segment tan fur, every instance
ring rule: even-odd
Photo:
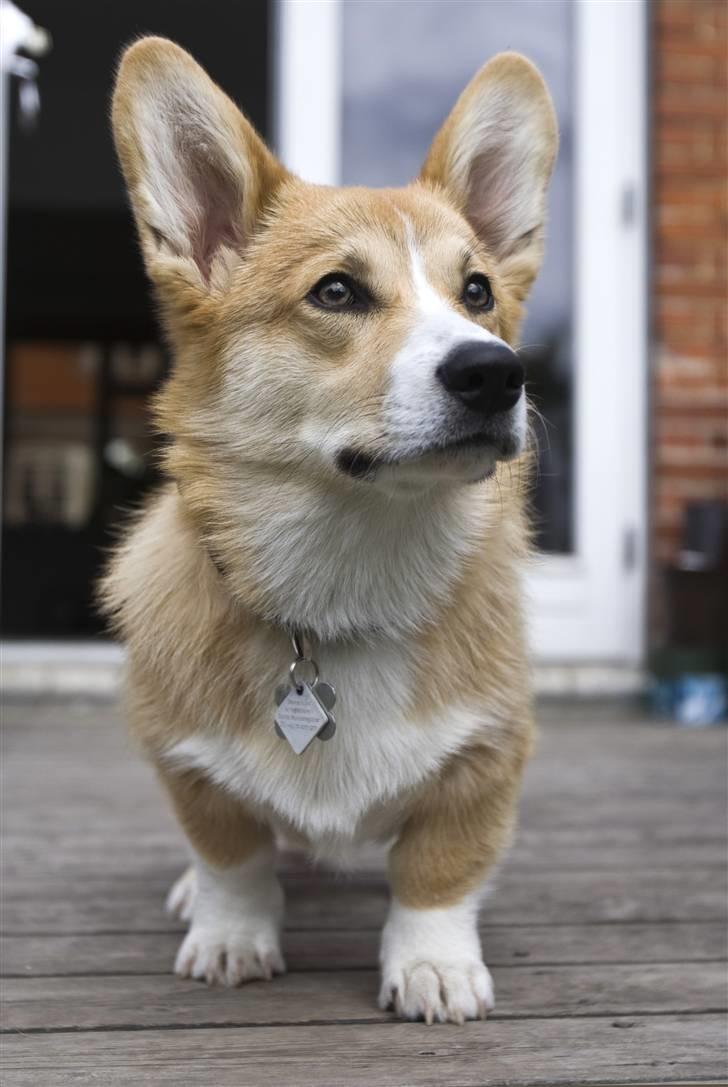
[[[403,905],[422,908],[450,906],[478,888],[508,843],[514,830],[517,793],[522,769],[530,749],[531,727],[530,715],[513,722],[507,751],[499,751],[485,743],[474,745],[453,756],[436,783],[428,783],[414,802],[390,856],[390,874],[392,890]]]
[[[159,777],[170,797],[177,817],[196,853],[213,866],[224,868],[242,863],[258,850],[272,843],[271,830],[253,819],[243,806],[212,785],[202,776],[192,772],[170,773],[160,769]]]
[[[514,240],[498,228],[493,237],[467,195],[469,180],[480,165],[467,159],[467,132],[476,104],[491,82],[529,103],[542,141],[537,163],[545,188],[555,152],[553,113],[538,73],[521,58],[501,57],[477,76],[438,135],[419,180],[402,190],[331,189],[303,184],[279,165],[238,111],[188,56],[171,43],[146,38],[124,54],[114,99],[114,131],[147,262],[175,354],[175,370],[154,405],[159,428],[173,437],[165,459],[171,482],[147,507],[116,552],[103,587],[105,606],[128,646],[130,718],[134,734],[160,766],[170,745],[203,729],[259,747],[271,726],[271,695],[290,656],[287,635],[276,622],[276,596],[261,576],[256,529],[272,515],[329,495],[347,497],[353,483],[290,439],[314,416],[324,436],[344,421],[373,454],[385,448],[380,414],[387,366],[417,319],[408,271],[408,238],[413,232],[430,282],[442,297],[457,307],[464,273],[487,272],[499,303],[494,312],[470,318],[511,343],[516,342],[523,303],[541,257],[542,218]],[[524,463],[499,466],[495,479],[446,498],[470,509],[475,543],[448,596],[416,630],[401,632],[415,662],[415,698],[407,713],[413,728],[461,700],[485,707],[482,732],[411,796],[398,800],[391,865],[394,890],[406,905],[427,906],[451,903],[476,886],[507,841],[513,824],[517,787],[532,731],[517,567],[526,552]],[[216,136],[205,149],[223,205],[235,209],[235,224],[222,224],[220,246],[208,251],[206,238],[187,240],[176,221],[167,226],[151,206],[139,106],[161,81],[215,116]],[[220,866],[240,860],[267,834],[257,823],[266,813],[244,810],[199,776],[166,768],[161,772],[185,831],[202,854]],[[379,303],[376,313],[344,324],[301,301],[313,283],[332,269],[362,276]],[[387,517],[387,501],[372,499],[372,517]],[[486,709],[499,718],[496,731],[486,723]]]

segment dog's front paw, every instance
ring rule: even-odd
[[[284,973],[285,966],[280,950],[279,935],[283,912],[283,892],[274,872],[272,851],[264,848],[243,863],[225,868],[214,868],[198,858],[193,872],[188,872],[177,882],[170,895],[169,906],[182,912],[192,911],[191,926],[177,954],[175,968],[176,975],[232,986],[254,979],[271,979],[275,973]]]
[[[449,1021],[460,1024],[470,1019],[484,1019],[494,1006],[492,978],[487,968],[480,960],[455,964],[447,960],[433,961],[417,958],[402,962],[391,962],[385,965],[379,1000],[380,1008],[394,1011],[403,1018],[414,1020],[423,1019],[428,1023]]]
[[[228,986],[235,986],[254,979],[272,979],[273,975],[285,972],[285,964],[281,954],[276,926],[259,922],[254,926],[244,923],[221,925],[193,923],[178,952],[175,963],[175,973],[181,977],[188,977]]]
[[[494,1006],[493,986],[490,973],[482,961],[476,924],[477,914],[477,897],[470,896],[453,907],[433,909],[416,909],[403,906],[395,898],[383,932],[381,957],[382,983],[379,998],[380,1007],[393,1010],[404,1019],[424,1019],[427,1023],[449,1021],[460,1024],[466,1020],[484,1018]]]

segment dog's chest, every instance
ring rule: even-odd
[[[449,755],[460,747],[484,721],[483,712],[457,706],[416,719],[412,715],[414,671],[412,646],[392,641],[376,647],[341,646],[319,653],[321,678],[337,687],[336,733],[327,743],[316,740],[300,755],[296,755],[274,729],[275,700],[272,681],[269,700],[262,690],[260,702],[271,706],[237,737],[215,728],[215,722],[175,745],[166,753],[173,764],[198,769],[282,828],[289,827],[315,843],[331,837],[355,839],[371,835],[382,837],[396,830],[397,815],[409,790],[437,771]],[[285,676],[285,661],[281,661],[280,679]]]

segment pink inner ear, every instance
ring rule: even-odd
[[[241,220],[241,194],[238,186],[232,178],[226,177],[218,165],[209,161],[202,161],[197,157],[190,170],[190,178],[196,199],[196,206],[191,224],[191,234],[193,257],[205,280],[209,279],[211,267],[217,252],[223,246],[241,250],[243,241],[243,228]]]
[[[528,165],[524,156],[520,160],[514,157],[510,149],[491,148],[487,151],[475,157],[472,163],[468,180],[468,192],[465,213],[478,235],[495,254],[504,255],[516,245],[521,234],[529,228],[520,221],[524,208],[523,179]]]

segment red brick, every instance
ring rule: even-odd
[[[658,447],[655,465],[669,477],[677,470],[689,473],[692,477],[701,479],[708,478],[716,471],[722,473],[724,478],[728,480],[728,457],[725,450],[702,444],[688,445],[664,442]]]
[[[724,176],[726,163],[728,159],[728,144],[717,131],[711,131],[712,126],[707,126],[705,130],[692,133],[689,138],[677,134],[674,125],[670,135],[659,132],[653,157],[656,175],[663,179],[700,179]]]
[[[678,49],[670,49],[660,53],[656,69],[656,73],[660,81],[675,84],[685,83],[693,87],[714,87],[723,77],[720,52],[710,53],[701,52],[687,53]]]
[[[715,216],[715,222],[726,223],[726,211],[728,211],[728,186],[724,177],[718,176],[714,177],[696,178],[691,181],[681,177],[677,178],[660,174],[656,177],[653,196],[664,207],[680,207],[686,205],[699,207],[703,211]]]
[[[654,105],[656,116],[670,119],[697,115],[719,119],[724,115],[725,105],[725,90],[722,85],[709,87],[701,86],[689,86],[685,84],[680,86],[668,85],[655,94]]]
[[[685,55],[694,55],[704,57],[716,57],[720,61],[724,60],[726,48],[724,35],[719,34],[709,40],[676,35],[658,27],[655,31],[653,40],[655,61],[653,68],[655,76],[659,76],[660,68],[660,58],[675,52]]]
[[[728,4],[723,0],[656,0],[650,5],[652,36],[652,124],[651,129],[653,260],[652,334],[655,346],[651,370],[652,426],[653,560],[666,564],[673,559],[680,543],[686,503],[697,499],[728,498],[728,186],[726,182],[728,167]],[[660,599],[652,599],[651,614],[660,615]]]
[[[725,12],[723,3],[716,0],[658,0],[653,7],[656,31],[669,40],[688,40],[697,43],[710,43],[721,40],[725,33]]]

